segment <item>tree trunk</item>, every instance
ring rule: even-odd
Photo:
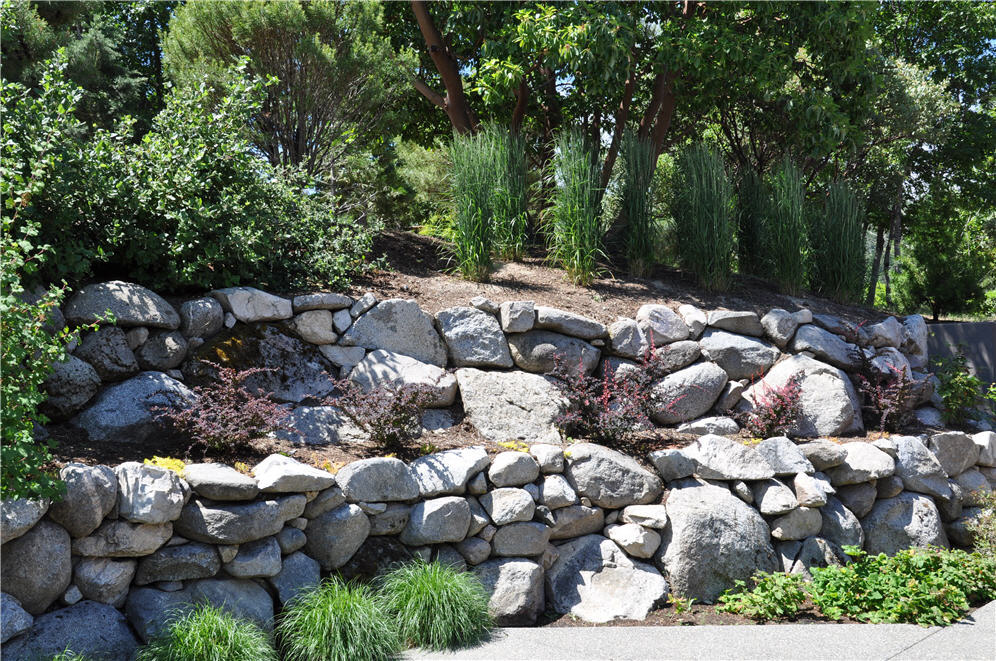
[[[619,151],[633,96],[635,75],[634,66],[634,58],[631,53],[630,63],[621,101],[615,116],[615,124],[611,141],[601,170],[600,185],[603,190],[607,187]]]
[[[865,301],[865,305],[870,306],[874,305],[875,296],[877,284],[879,277],[879,270],[885,243],[885,231],[883,227],[878,227],[876,237],[876,244],[869,287]]]
[[[885,283],[885,301],[888,308],[892,309],[891,288],[891,274],[890,270],[891,264],[891,246],[887,245],[884,254],[884,261],[883,268]],[[892,237],[892,233],[890,228],[889,238],[889,242],[891,245]]]
[[[411,0],[412,9],[429,53],[446,89],[446,97],[441,97],[421,81],[416,81],[415,86],[426,98],[443,108],[449,118],[454,129],[461,134],[472,133],[477,129],[464,92],[458,64],[444,43],[442,36],[432,20],[424,0]]]

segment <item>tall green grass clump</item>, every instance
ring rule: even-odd
[[[684,267],[694,272],[704,286],[710,289],[723,289],[729,285],[732,258],[735,247],[735,223],[733,215],[733,192],[721,155],[702,143],[687,148],[678,160],[679,183],[674,200],[674,213],[676,244],[679,260]]]
[[[277,661],[278,657],[272,645],[269,635],[252,623],[238,618],[218,608],[205,604],[200,604],[190,611],[172,620],[166,630],[138,651],[136,661]]]
[[[624,136],[623,148],[624,172],[622,205],[626,220],[626,256],[629,269],[634,275],[643,276],[649,273],[656,261],[657,227],[653,219],[651,194],[654,177],[654,148],[651,142],[640,138],[631,131]]]
[[[810,287],[822,295],[844,302],[859,301],[864,289],[865,268],[864,215],[862,206],[857,196],[845,182],[838,181],[830,185],[823,208],[814,209],[810,214],[811,251],[810,260]]]
[[[489,596],[480,581],[472,574],[438,563],[415,562],[400,566],[379,579],[382,602],[397,624],[402,638],[415,646],[435,650],[468,646],[477,643],[487,635],[492,625],[492,619],[488,612]]]
[[[575,284],[588,285],[598,273],[598,259],[604,255],[602,244],[603,231],[600,210],[599,170],[592,147],[578,130],[568,130],[561,133],[557,138],[553,163],[553,179],[556,186],[551,210],[552,222],[549,228],[552,258],[564,269]]]
[[[500,257],[507,259],[520,259],[525,255],[528,244],[527,189],[525,150],[525,141],[520,135],[490,125],[484,131],[495,179],[492,189],[492,205],[496,248]]]
[[[792,293],[796,292],[805,284],[806,244],[805,189],[801,171],[787,156],[772,175],[770,188],[771,198],[764,215],[762,246],[764,257],[770,264],[771,275],[783,290]]]
[[[450,149],[452,163],[451,180],[454,209],[453,236],[453,258],[456,264],[456,269],[463,278],[477,281],[486,280],[491,270],[491,255],[494,245],[492,193],[495,180],[495,164],[492,159],[491,141],[486,131],[478,134],[466,136],[456,135]]]
[[[394,658],[402,647],[396,624],[383,608],[380,601],[367,586],[344,583],[337,579],[326,579],[319,587],[300,594],[287,604],[276,627],[284,661],[377,661]]]
[[[765,273],[765,252],[762,242],[762,225],[767,212],[769,197],[764,180],[754,169],[748,169],[740,174],[737,185],[737,208],[736,212],[738,228],[737,237],[738,271],[758,275]]]

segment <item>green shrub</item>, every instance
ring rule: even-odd
[[[491,142],[488,134],[481,133],[474,135],[456,135],[450,149],[452,164],[451,182],[454,211],[453,234],[453,258],[458,272],[466,279],[478,281],[487,280],[492,267],[491,254],[494,246],[493,209],[493,188],[495,181],[495,164],[492,160]]]
[[[735,240],[735,226],[733,216],[733,193],[721,156],[703,143],[690,146],[681,156],[678,165],[680,182],[675,197],[674,215],[677,244],[677,252],[683,266],[695,273],[703,286],[714,290],[728,287]]]
[[[401,648],[401,641],[395,621],[385,612],[380,602],[368,587],[344,583],[332,577],[314,589],[300,594],[287,604],[276,626],[284,661],[377,661],[394,658]]]
[[[297,173],[275,169],[257,154],[247,136],[247,120],[261,104],[263,85],[248,81],[235,70],[223,90],[204,85],[171,91],[148,133],[136,141],[133,123],[126,117],[114,131],[98,129],[89,136],[71,111],[82,92],[67,82],[58,62],[46,68],[39,96],[33,96],[19,84],[2,83],[5,130],[2,155],[5,172],[22,180],[40,176],[39,188],[24,207],[14,228],[19,231],[33,223],[40,228],[39,242],[53,246],[54,254],[41,272],[47,280],[90,278],[97,269],[128,273],[129,279],[166,291],[189,287],[204,289],[246,282],[282,288],[319,282],[325,287],[342,287],[363,268],[372,242],[372,228],[342,212],[342,201],[330,193],[315,191],[310,180]]]
[[[736,212],[738,229],[737,238],[738,271],[758,275],[765,274],[766,255],[762,242],[762,226],[767,213],[769,194],[763,179],[755,170],[749,169],[742,173],[737,183],[737,201]]]
[[[939,382],[936,391],[943,401],[942,415],[947,423],[960,426],[975,416],[982,401],[982,381],[972,373],[961,347],[960,346],[952,356],[933,360],[934,374]]]
[[[844,566],[812,569],[813,580],[811,595],[814,602],[825,615],[835,619],[844,616],[871,622],[908,622],[926,626],[950,623],[964,615],[970,604],[996,598],[996,562],[977,553],[934,548],[904,550],[891,557],[882,554],[870,556],[856,547],[844,547],[854,561]]]
[[[76,653],[69,649],[67,649],[51,657],[50,661],[90,661],[91,657],[84,654]]]
[[[490,126],[485,129],[485,138],[489,141],[493,160],[495,181],[492,188],[492,205],[496,249],[501,257],[509,259],[519,259],[525,255],[528,245],[527,188],[525,152],[525,142],[521,135]]]
[[[551,258],[564,269],[575,284],[588,285],[598,274],[598,260],[604,256],[602,241],[603,230],[600,211],[599,170],[592,147],[578,130],[566,130],[559,135],[556,141],[552,178],[556,186],[550,211],[552,220],[548,229],[551,248]]]
[[[487,635],[492,623],[488,610],[489,596],[480,581],[472,574],[438,563],[415,562],[400,566],[380,578],[379,585],[384,606],[397,623],[401,637],[413,645],[427,649],[441,649],[467,646],[477,643]]]
[[[806,593],[803,582],[804,578],[802,574],[757,572],[752,579],[752,588],[748,589],[746,581],[737,580],[735,588],[728,590],[719,598],[721,605],[717,607],[717,611],[735,613],[760,621],[792,616],[798,612],[799,608],[806,600]]]
[[[139,650],[135,661],[276,661],[278,657],[271,642],[270,636],[253,623],[238,618],[218,608],[205,604],[199,604],[192,610],[172,620],[164,632]]]
[[[978,495],[982,503],[977,514],[968,521],[967,526],[973,537],[973,546],[977,552],[996,563],[996,491],[989,491]]]
[[[652,214],[652,186],[654,178],[654,147],[650,141],[641,139],[631,132],[625,135],[622,148],[624,165],[622,203],[623,209],[626,219],[626,236],[625,240],[627,261],[630,272],[641,277],[648,274],[656,261],[657,227]]]
[[[763,218],[761,242],[765,257],[770,265],[773,278],[783,290],[794,294],[800,289],[805,281],[806,237],[806,221],[804,209],[805,191],[801,172],[787,156],[772,175],[770,187],[771,199]]]
[[[844,302],[859,301],[864,290],[865,266],[865,236],[861,203],[845,182],[835,182],[830,185],[822,210],[814,208],[810,214],[810,288],[823,295]]]

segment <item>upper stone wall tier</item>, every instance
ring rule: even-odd
[[[3,659],[48,658],[69,646],[94,658],[128,658],[127,651],[160,631],[171,612],[205,600],[269,627],[287,600],[330,574],[368,580],[393,563],[419,557],[475,572],[490,592],[490,607],[500,625],[531,625],[547,609],[594,622],[643,618],[671,592],[707,603],[757,571],[784,571],[808,575],[811,568],[846,563],[845,544],[888,555],[909,547],[971,545],[967,522],[978,513],[982,496],[996,485],[996,433],[949,432],[927,436],[895,436],[870,443],[821,440],[797,444],[785,437],[769,438],[752,447],[718,435],[704,435],[684,448],[655,451],[640,460],[594,443],[544,444],[491,454],[479,446],[436,452],[407,463],[391,457],[356,460],[333,473],[282,455],[272,455],[244,473],[222,464],[188,464],[181,473],[129,461],[116,467],[69,464],[60,471],[68,489],[62,502],[3,501],[1,519]]]
[[[136,399],[153,389],[191,396],[183,382],[195,385],[203,377],[202,358],[243,367],[260,366],[274,371],[254,378],[279,400],[299,405],[331,393],[327,374],[353,378],[366,389],[392,380],[419,383],[442,379],[435,406],[448,407],[458,399],[486,438],[533,441],[553,439],[550,389],[511,375],[515,371],[544,375],[552,370],[558,358],[571,369],[590,374],[635,365],[653,346],[671,373],[654,387],[662,409],[652,417],[658,425],[687,425],[686,431],[734,433],[737,427],[728,412],[752,407],[757,396],[795,376],[802,382],[803,417],[792,433],[801,436],[849,434],[862,431],[859,399],[852,379],[855,371],[868,365],[884,374],[899,369],[921,380],[914,404],[939,403],[927,374],[926,324],[920,315],[865,325],[803,310],[774,309],[760,317],[751,311],[701,310],[686,304],[676,309],[652,302],[607,326],[594,319],[528,301],[493,302],[483,297],[430,315],[410,299],[379,300],[370,292],[356,300],[339,293],[312,293],[288,299],[249,287],[226,288],[182,303],[177,309],[145,287],[117,281],[86,286],[68,301],[64,314],[69,324],[96,322],[109,309],[117,323],[86,335],[48,380],[46,412],[56,420],[71,419],[98,439],[152,434],[147,407]],[[498,389],[508,393],[508,407],[544,410],[527,416],[512,434],[490,422],[517,415],[493,400]],[[490,372],[491,377],[440,377],[441,367]],[[938,410],[929,405],[916,412],[922,423],[937,422]],[[124,408],[126,416],[111,416],[110,408]]]

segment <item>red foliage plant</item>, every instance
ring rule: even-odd
[[[801,413],[801,387],[799,377],[794,376],[781,386],[772,389],[763,379],[759,382],[763,393],[758,395],[754,377],[750,378],[755,392],[753,396],[753,408],[737,415],[738,422],[755,438],[766,438],[788,432],[796,423]]]
[[[200,446],[204,453],[231,451],[247,447],[251,440],[275,431],[290,431],[292,426],[286,423],[289,411],[276,403],[266,394],[260,395],[246,388],[245,381],[256,374],[273,370],[262,368],[239,370],[202,360],[214,373],[213,380],[205,385],[191,388],[197,397],[188,407],[185,402],[174,401],[172,406],[152,408],[159,421],[178,433],[185,434],[193,441],[187,453]],[[169,397],[171,393],[162,393]]]
[[[388,384],[377,387],[367,392],[347,378],[336,382],[336,390],[341,394],[325,400],[324,404],[332,406],[343,412],[350,421],[365,432],[373,442],[385,451],[396,452],[405,449],[407,442],[422,436],[422,417],[425,410],[436,397],[435,388],[422,384]]]
[[[889,371],[884,373],[873,368],[868,364],[857,376],[859,388],[863,397],[863,413],[867,422],[878,427],[879,431],[899,431],[908,423],[912,415],[911,404],[914,400],[914,392],[917,387],[922,387],[923,383],[912,378],[905,369],[885,362]]]

